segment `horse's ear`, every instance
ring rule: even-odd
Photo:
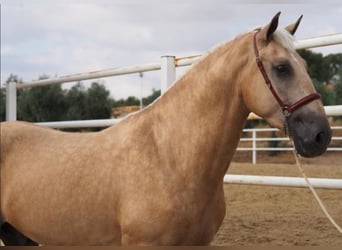
[[[290,34],[294,35],[303,17],[303,15],[301,15],[298,20],[294,23],[289,25],[285,28]]]
[[[270,42],[272,39],[272,34],[274,33],[278,26],[279,17],[281,13],[282,12],[278,12],[273,18],[270,23],[263,27],[260,31],[260,37],[264,39],[265,41]]]

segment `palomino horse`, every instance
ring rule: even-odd
[[[305,61],[294,51],[293,36],[301,19],[284,29],[277,29],[279,12],[270,23],[260,29],[241,35],[232,41],[218,47],[206,56],[178,81],[161,97],[146,109],[128,117],[116,125],[95,133],[67,133],[22,122],[6,122],[1,125],[1,222],[14,227],[9,231],[15,234],[16,230],[34,241],[44,245],[149,245],[153,244],[168,245],[200,245],[210,243],[221,224],[225,214],[225,205],[223,189],[223,177],[235,152],[248,113],[253,112],[264,118],[272,126],[282,129],[285,122],[293,137],[297,151],[308,158],[324,153],[331,138],[331,131],[321,102],[306,71]]]

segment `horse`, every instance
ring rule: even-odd
[[[13,235],[17,231],[32,241],[44,245],[206,245],[210,243],[223,221],[226,209],[223,187],[223,177],[227,170],[234,154],[247,117],[251,111],[265,119],[271,126],[288,131],[292,137],[297,152],[305,157],[314,157],[324,153],[331,138],[331,130],[321,101],[307,72],[305,62],[294,49],[294,35],[302,18],[284,28],[278,28],[280,11],[266,25],[238,36],[234,39],[217,47],[206,55],[152,104],[143,110],[127,117],[117,124],[98,132],[78,133],[64,132],[20,121],[1,123],[1,224],[11,225],[15,230],[9,230]]]

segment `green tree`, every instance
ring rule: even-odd
[[[161,91],[160,90],[156,90],[153,88],[152,90],[152,94],[144,98],[143,99],[143,105],[146,106],[150,104],[161,95]]]
[[[62,120],[66,110],[66,102],[63,89],[62,90],[60,85],[50,85],[52,86],[37,87],[29,89],[24,89],[20,91],[20,95],[18,97],[18,119],[33,122],[58,121]]]
[[[126,98],[128,99],[121,99],[117,101],[114,103],[114,107],[127,106],[131,106],[138,105],[140,104],[140,100],[137,98],[133,96],[129,96],[129,97]]]
[[[310,50],[299,50],[298,52],[301,56],[307,63],[308,67],[308,72],[311,78],[316,80],[320,82],[326,82],[330,80],[330,76],[331,74],[329,71],[329,67],[328,63],[324,59],[322,54],[313,52]]]
[[[21,83],[22,83],[22,79],[20,79],[17,75],[13,74],[10,74],[10,75],[6,81],[6,83],[12,82]]]
[[[342,64],[342,53],[337,53],[339,54],[330,54],[324,57],[325,64],[328,66],[329,70],[329,80],[334,79],[332,78],[340,74],[341,76]]]
[[[79,82],[69,90],[67,91],[66,96],[67,110],[65,118],[65,120],[80,120],[84,119],[87,115],[87,93],[85,88],[81,82]]]
[[[342,81],[340,80],[337,84],[336,82],[335,89],[335,103],[333,104],[338,105],[342,105]]]
[[[334,54],[323,56],[322,54],[313,52],[309,50],[302,50],[298,52],[306,61],[308,65],[308,72],[313,81],[317,91],[321,94],[323,103],[325,105],[332,105],[336,104],[341,103],[341,91],[338,82],[336,82],[335,89],[336,90],[328,89],[327,90],[326,83],[331,82],[335,77],[341,79],[342,63],[342,53]]]
[[[342,66],[341,66],[338,73],[337,74],[337,80],[335,86],[335,104],[338,105],[342,105]]]
[[[335,102],[335,93],[333,90],[329,89],[326,88],[324,83],[320,82],[315,79],[313,79],[313,83],[315,87],[316,91],[320,93],[323,105],[333,105]]]
[[[112,113],[112,108],[114,100],[110,97],[110,93],[105,87],[105,86],[96,82],[93,82],[91,86],[88,90],[87,93],[86,103],[87,110],[85,119],[101,119],[110,118],[110,117]]]
[[[0,121],[5,121],[6,119],[6,97],[4,92],[0,91]]]
[[[66,103],[64,91],[62,90],[61,85],[49,85],[51,86],[33,87],[35,88],[21,89],[18,93],[18,108],[17,112],[19,120],[23,120],[33,122],[58,121],[62,120],[66,110]],[[42,76],[38,79],[47,79],[47,76]]]

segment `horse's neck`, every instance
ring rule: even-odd
[[[242,101],[238,81],[243,62],[237,64],[238,59],[226,60],[235,53],[230,47],[229,49],[218,49],[198,64],[184,76],[163,96],[155,103],[153,120],[156,142],[161,159],[166,167],[174,169],[179,168],[179,173],[196,176],[200,178],[205,177],[206,179],[221,180],[228,167],[237,146],[248,112]],[[220,56],[214,53],[228,53]]]

